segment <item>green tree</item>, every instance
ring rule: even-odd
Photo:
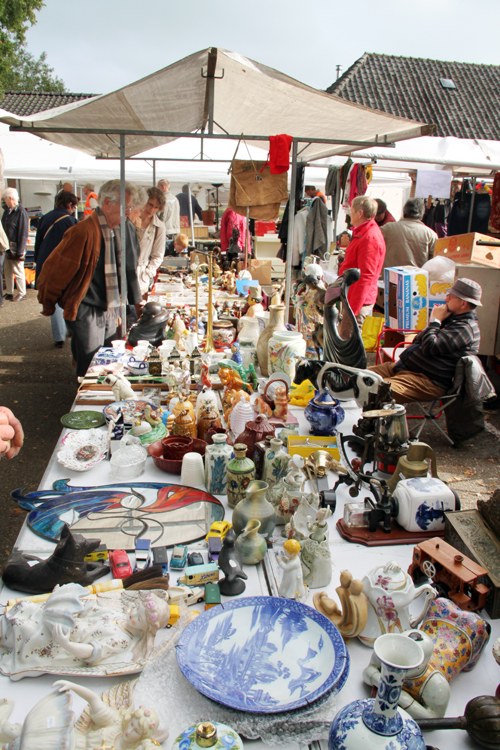
[[[45,5],[44,0],[0,0],[0,96],[7,90],[16,91],[45,91],[62,92],[66,90],[63,81],[55,75],[53,69],[46,63],[46,53],[43,53],[37,58],[30,54],[26,48],[25,41],[26,32],[30,26],[36,23],[36,13]]]

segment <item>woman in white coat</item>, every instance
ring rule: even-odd
[[[165,254],[166,232],[164,222],[158,218],[157,213],[163,210],[165,203],[164,193],[156,187],[152,187],[147,190],[148,198],[135,223],[140,249],[137,272],[141,293],[146,296],[152,285]]]

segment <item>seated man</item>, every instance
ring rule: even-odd
[[[445,304],[433,307],[428,327],[419,333],[409,347],[403,349],[398,361],[374,366],[369,369],[381,375],[390,385],[393,398],[398,403],[435,399],[446,394],[452,385],[458,361],[464,356],[477,354],[479,349],[480,333],[475,308],[481,305],[481,286],[473,280],[465,278],[457,278],[447,295]]]

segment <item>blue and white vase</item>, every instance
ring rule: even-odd
[[[233,455],[232,447],[227,444],[227,435],[220,433],[215,433],[212,437],[213,444],[206,447],[205,456],[205,485],[209,493],[216,495],[223,495],[227,494],[227,466],[229,461]]]
[[[290,460],[290,456],[284,447],[282,441],[277,438],[271,438],[269,448],[265,451],[262,478],[262,480],[268,484],[270,488],[279,483],[287,474]]]
[[[376,699],[355,700],[342,709],[335,718],[330,729],[328,744],[329,750],[405,750],[425,750],[426,745],[419,727],[406,711],[398,707],[402,684],[408,672],[418,667],[424,660],[423,650],[418,643],[401,634],[385,634],[378,637],[374,645],[374,651],[381,663],[381,678]]]

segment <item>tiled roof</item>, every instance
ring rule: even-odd
[[[22,117],[27,117],[33,114],[57,107],[89,98],[95,94],[86,94],[42,92],[6,92],[2,100],[0,100],[0,108]]]
[[[365,53],[334,83],[326,91],[344,99],[395,115],[436,125],[435,136],[451,136],[468,139],[500,140],[500,66],[445,61]],[[441,80],[452,82],[452,88],[445,88]]]

